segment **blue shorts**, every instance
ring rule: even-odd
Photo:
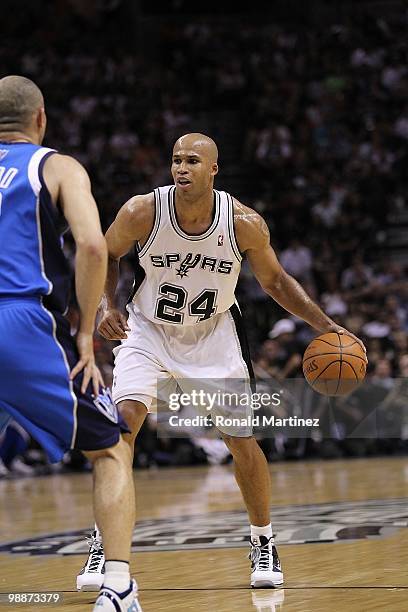
[[[119,441],[120,433],[129,431],[111,399],[110,392],[102,389],[98,398],[93,398],[90,384],[85,395],[80,391],[82,372],[71,382],[68,373],[78,360],[78,352],[67,321],[60,313],[52,313],[44,308],[38,298],[19,300],[0,298],[0,414],[6,412],[18,422],[45,450],[51,461],[59,461],[67,449],[74,448],[89,451],[112,447]]]

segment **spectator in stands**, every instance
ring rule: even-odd
[[[310,282],[312,279],[312,257],[311,250],[300,241],[299,237],[293,236],[288,247],[281,252],[280,259],[281,264],[287,272],[296,278],[300,283]]]

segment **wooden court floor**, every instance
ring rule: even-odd
[[[140,471],[135,473],[138,521],[135,533],[136,551],[141,541],[145,550],[132,553],[131,569],[139,584],[143,612],[178,612],[184,610],[199,612],[371,612],[408,612],[408,457],[316,462],[277,463],[270,466],[274,491],[272,521],[285,574],[285,584],[283,589],[250,591],[248,548],[243,540],[247,532],[246,518],[230,466],[221,466]],[[85,557],[82,531],[92,524],[90,493],[91,479],[89,473],[14,480],[0,482],[0,592],[62,591],[65,599],[59,606],[0,604],[0,610],[61,610],[68,612],[91,611],[95,594],[75,592],[75,576]]]

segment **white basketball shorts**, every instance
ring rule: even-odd
[[[211,381],[210,386],[220,379],[246,381],[247,387],[253,375],[246,336],[243,327],[239,307],[235,304],[227,311],[216,315],[209,319],[190,326],[181,326],[156,324],[149,320],[131,303],[127,308],[129,313],[128,322],[130,329],[126,340],[113,350],[115,361],[112,393],[114,401],[118,403],[126,399],[142,402],[150,412],[157,409],[158,385],[161,389],[160,397],[164,387],[168,394],[175,392],[178,387],[188,394],[197,381]]]

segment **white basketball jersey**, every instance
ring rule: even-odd
[[[138,252],[141,269],[140,279],[135,279],[132,301],[146,318],[158,324],[193,325],[229,309],[235,302],[235,291],[242,260],[235,237],[233,219],[233,201],[231,196],[225,192],[214,190],[214,216],[210,227],[202,235],[190,235],[185,233],[177,223],[175,204],[175,186],[168,186],[155,189],[154,193],[156,214],[153,228],[146,242]]]

